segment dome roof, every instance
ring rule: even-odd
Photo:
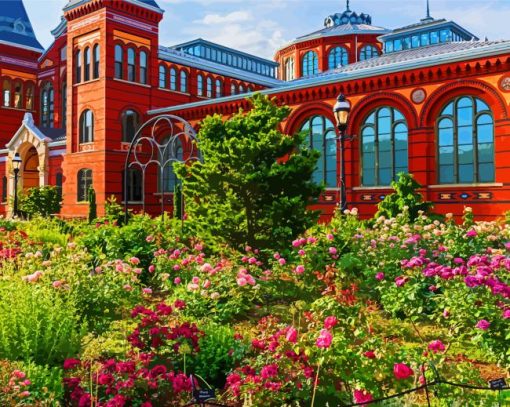
[[[22,0],[12,0],[10,1],[4,2],[0,10],[0,42],[4,42],[23,47],[35,49],[42,52],[43,48],[37,39],[34,32],[30,21],[27,14]]]

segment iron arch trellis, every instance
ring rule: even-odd
[[[158,183],[161,194],[161,215],[164,217],[165,169],[176,162],[185,163],[192,161],[202,161],[201,155],[197,145],[198,141],[196,133],[191,124],[179,116],[165,114],[151,118],[140,126],[132,140],[126,158],[124,170],[123,190],[125,219],[127,223],[129,202],[128,189],[128,178],[130,169],[139,168],[142,174],[141,190],[143,213],[146,208],[145,197],[146,171],[149,166],[156,165],[159,177]],[[189,147],[186,156],[178,158],[178,149],[180,145]],[[157,140],[156,131],[162,129],[166,129],[161,143]]]

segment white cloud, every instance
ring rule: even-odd
[[[216,14],[208,14],[204,16],[202,20],[197,20],[193,23],[209,25],[229,24],[233,23],[237,23],[250,20],[252,18],[251,14],[245,11],[235,11],[224,15]]]

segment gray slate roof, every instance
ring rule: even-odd
[[[0,7],[0,41],[31,48],[42,51],[43,48],[37,39],[34,32],[30,21],[27,14],[22,0],[2,0]]]
[[[36,126],[43,135],[51,139],[53,142],[58,141],[62,141],[66,140],[66,129],[64,128],[50,128]]]

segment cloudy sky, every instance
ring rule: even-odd
[[[157,0],[159,5],[166,11],[160,27],[160,44],[169,46],[199,37],[264,57],[271,58],[278,47],[295,38],[322,28],[324,18],[329,14],[345,11],[345,0]],[[510,17],[510,0],[430,0],[431,15],[436,18],[452,19],[482,39],[486,37],[493,39],[510,38],[510,32],[507,27]],[[351,10],[370,14],[374,25],[390,28],[394,28],[416,22],[425,16],[425,0],[351,0]],[[39,40],[45,46],[51,45],[52,37],[50,32],[59,22],[62,7],[66,4],[67,0],[23,0]],[[0,0],[0,10],[1,3],[10,0]]]

